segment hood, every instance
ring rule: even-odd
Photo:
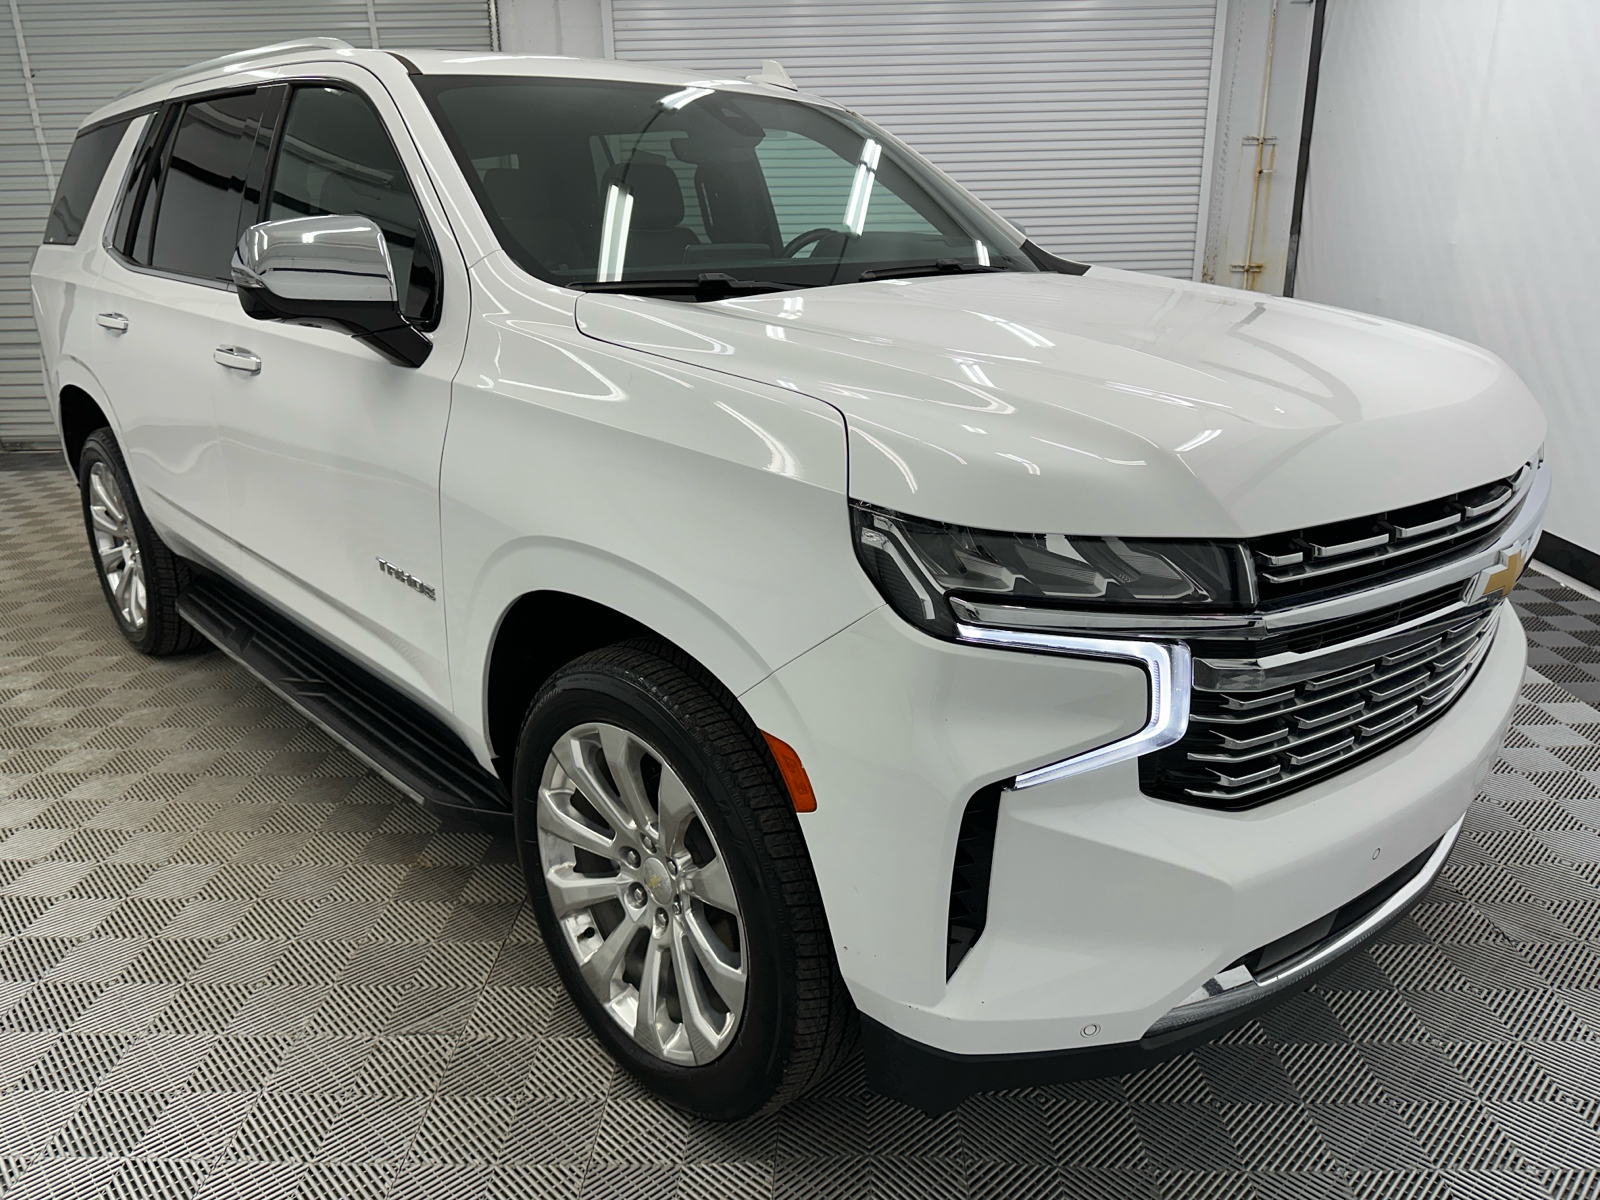
[[[595,338],[804,393],[840,409],[848,425],[852,496],[924,518],[1002,530],[1133,536],[1249,537],[1380,512],[1456,492],[1512,473],[1535,453],[1545,435],[1544,417],[1519,378],[1495,355],[1449,337],[1382,319],[1302,302],[1097,267],[1082,275],[996,273],[855,284],[696,305],[623,295],[584,295],[576,305],[580,330]]]

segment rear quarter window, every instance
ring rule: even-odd
[[[68,155],[48,217],[43,240],[45,244],[76,245],[88,212],[98,191],[109,163],[132,120],[132,116],[88,130],[78,135]]]

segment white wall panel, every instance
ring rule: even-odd
[[[58,175],[78,125],[87,114],[140,81],[167,70],[240,49],[306,36],[329,36],[369,47],[374,22],[383,48],[425,47],[487,49],[490,44],[489,0],[366,0],[18,0],[16,7],[32,71],[43,131],[54,170]],[[0,10],[0,443],[48,442],[54,435],[44,398],[37,344],[29,302],[27,274],[52,196],[36,141],[21,69],[20,51],[9,10]]]
[[[615,56],[739,78],[756,71],[762,58],[778,58],[801,87],[847,105],[899,134],[1050,250],[1092,262],[1190,277],[1195,263],[1217,9],[1217,0],[885,0],[809,0],[781,3],[744,0],[610,0]]]
[[[1329,4],[1303,225],[1298,296],[1389,316],[1443,331],[1490,348],[1510,361],[1544,405],[1551,421],[1549,449],[1557,480],[1548,523],[1551,533],[1600,552],[1600,237],[1594,202],[1600,190],[1600,4],[1582,0],[1342,0]]]

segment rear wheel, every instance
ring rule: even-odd
[[[82,505],[91,551],[106,600],[122,633],[135,648],[157,657],[188,651],[201,642],[200,635],[177,614],[176,600],[187,579],[187,568],[158,537],[143,513],[119,448],[109,428],[101,428],[87,437],[79,458],[79,476]]]
[[[524,724],[516,761],[517,832],[531,898],[552,956],[578,1008],[618,1060],[666,1100],[711,1119],[736,1119],[789,1101],[829,1074],[845,1049],[853,1012],[837,970],[817,889],[795,814],[763,740],[732,696],[692,662],[666,647],[633,642],[588,654],[559,671],[542,689]]]

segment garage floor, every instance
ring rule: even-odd
[[[936,1121],[865,1092],[858,1067],[778,1116],[732,1128],[698,1124],[646,1099],[608,1060],[564,998],[527,912],[510,844],[426,817],[218,653],[156,663],[131,654],[115,630],[92,576],[74,492],[56,457],[8,455],[0,463],[0,1162],[4,1200],[40,1197],[611,1197],[1355,1197],[1600,1199],[1600,712],[1573,696],[1600,703],[1600,604],[1533,574],[1515,598],[1538,649],[1509,746],[1429,902],[1325,985],[1219,1044],[1140,1076],[978,1098]]]

